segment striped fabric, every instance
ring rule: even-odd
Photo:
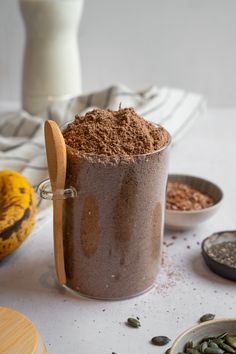
[[[51,103],[48,109],[47,118],[56,120],[60,126],[68,121],[72,120],[77,113],[83,114],[87,111],[97,107],[103,108],[118,109],[119,105],[123,107],[134,107],[137,112],[149,121],[163,125],[171,134],[173,143],[177,142],[190,126],[194,120],[205,112],[206,104],[202,96],[177,89],[151,87],[150,89],[139,92],[135,92],[122,85],[118,85],[95,93],[73,97],[66,97],[65,99]],[[0,116],[0,163],[1,169],[14,169],[19,171],[28,178],[31,183],[36,187],[40,181],[48,177],[44,146],[43,127],[45,116],[39,117],[32,116],[23,111],[14,113],[4,114]],[[43,224],[49,218],[50,203],[45,201],[39,201],[38,216],[38,227]]]

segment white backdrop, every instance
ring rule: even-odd
[[[85,7],[79,35],[81,53],[83,77],[83,87],[86,92],[119,82],[122,82],[135,89],[142,89],[152,84],[173,86],[204,93],[211,105],[236,105],[236,75],[235,71],[236,57],[236,0],[121,0],[117,1],[105,0],[85,0]],[[24,31],[18,8],[17,0],[0,0],[0,101],[18,101],[20,97],[20,86],[21,68],[24,39]]]

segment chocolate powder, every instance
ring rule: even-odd
[[[118,157],[124,156],[139,155],[153,152],[161,148],[167,144],[169,140],[169,136],[166,130],[159,126],[150,123],[137,115],[133,108],[126,108],[116,111],[101,109],[96,109],[88,113],[84,116],[77,115],[73,123],[69,124],[63,133],[66,144],[80,152],[80,154],[95,154]]]
[[[63,132],[67,146],[67,163],[66,188],[72,187],[77,190],[77,197],[64,200],[64,219],[63,232],[65,265],[67,286],[85,295],[96,298],[111,299],[129,297],[144,292],[153,285],[161,264],[161,250],[165,204],[165,193],[167,178],[167,168],[169,149],[156,150],[168,144],[169,136],[164,129],[151,124],[138,117],[134,110],[130,108],[113,112],[109,110],[95,110],[82,117],[77,116],[74,122],[69,125]],[[99,153],[101,158],[96,159]]]

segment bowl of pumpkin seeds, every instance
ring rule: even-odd
[[[205,320],[201,323],[192,327],[181,334],[177,338],[170,349],[168,354],[236,354],[236,318],[229,319]]]

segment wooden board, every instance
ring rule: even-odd
[[[20,313],[16,311],[9,308],[4,307],[0,307],[0,354],[11,354],[15,353],[20,354],[46,354],[47,352],[43,342],[36,328],[32,322],[26,317]]]

